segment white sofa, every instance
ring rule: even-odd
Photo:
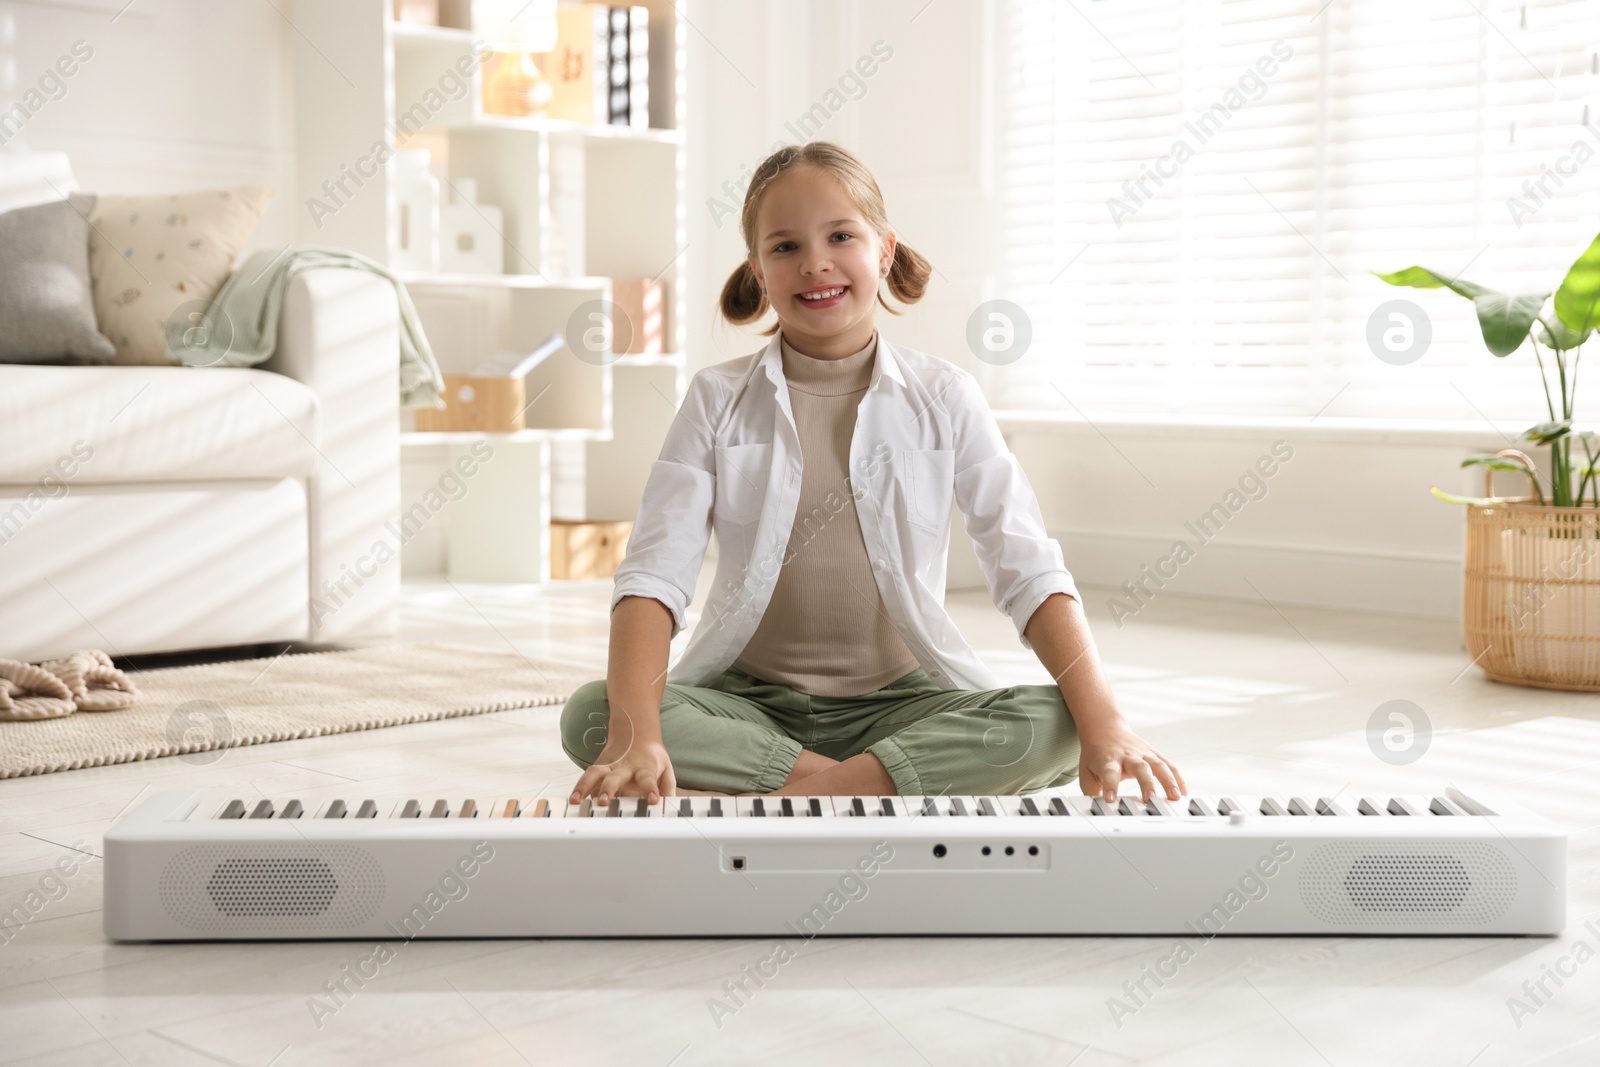
[[[356,644],[388,639],[395,632],[400,566],[380,545],[398,554],[400,542],[388,526],[399,514],[398,311],[394,290],[382,277],[355,270],[323,269],[302,272],[291,280],[282,306],[278,352],[262,369],[0,365],[0,657],[37,660],[86,646],[126,655],[273,642]]]

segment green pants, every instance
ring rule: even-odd
[[[940,689],[920,668],[869,694],[846,697],[811,696],[782,684],[766,682],[730,667],[703,687],[665,685],[660,714],[662,737],[680,787],[730,793],[768,792],[783,785],[803,748],[839,761],[868,751],[878,758],[892,778],[898,795],[1018,795],[1072,782],[1078,775],[1079,743],[1075,726],[1057,685],[1021,685],[984,691]],[[605,746],[610,715],[604,679],[580,685],[567,702],[560,718],[564,751],[582,768],[591,765]]]

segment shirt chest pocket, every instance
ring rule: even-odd
[[[902,466],[908,521],[938,531],[943,529],[951,514],[954,491],[954,449],[925,449],[906,451],[906,461]]]
[[[769,442],[715,447],[716,475],[715,518],[738,525],[748,524],[758,520],[766,497],[773,446]]]

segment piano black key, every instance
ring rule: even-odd
[[[1217,803],[1217,814],[1230,816],[1236,812],[1242,812],[1244,809],[1233,797],[1220,797]]]
[[[812,797],[809,800],[808,806],[811,817],[822,817],[822,811],[820,798]]]
[[[850,809],[852,816],[865,817],[866,813],[863,798],[859,797],[854,797],[851,802]]]
[[[413,799],[406,802],[402,809],[400,818],[416,818],[420,817],[421,809],[419,801]]]
[[[502,809],[501,814],[501,818],[517,818],[521,810],[519,802],[515,799],[511,799],[506,801]]]
[[[429,813],[429,818],[437,818],[448,817],[449,813],[448,801],[441,799],[435,801]]]
[[[1381,816],[1385,814],[1384,810],[1372,797],[1362,797],[1359,802],[1357,808],[1358,812],[1364,816]]]
[[[303,813],[303,806],[301,801],[297,799],[293,799],[288,802],[279,816],[282,819],[291,819],[300,818]]]
[[[324,812],[322,818],[342,818],[346,817],[348,809],[345,801],[341,799],[332,801]]]
[[[377,814],[377,803],[373,800],[369,799],[362,802],[356,814],[355,818],[376,818]]]
[[[1288,811],[1290,815],[1299,816],[1310,816],[1315,813],[1304,797],[1292,797],[1289,802],[1288,807]]]
[[[255,819],[269,819],[273,817],[274,811],[274,806],[270,800],[264,799],[259,801],[250,814],[248,818]]]
[[[648,818],[650,814],[650,806],[647,797],[639,797],[635,809],[635,817],[640,818]]]
[[[621,811],[621,797],[612,797],[606,807],[605,814],[601,817],[614,818],[620,817]]]
[[[679,812],[679,817],[684,818],[693,818],[693,807],[691,798],[687,797],[683,797],[680,801]]]
[[[1091,802],[1091,814],[1097,816],[1109,816],[1117,814],[1116,810],[1106,804],[1102,796],[1095,796]]]
[[[721,801],[721,798],[713,797],[710,802],[709,809],[709,817],[722,817],[723,813]]]
[[[755,817],[765,817],[766,813],[763,798],[757,797],[752,799],[752,815]]]
[[[1040,816],[1041,814],[1033,797],[1024,797],[1021,803],[1021,814],[1025,816]]]
[[[992,798],[986,796],[978,799],[978,806],[979,814],[985,816],[997,817],[1000,813],[995,806]]]
[[[963,799],[959,797],[956,797],[951,799],[950,810],[952,816],[965,817],[969,815],[967,808]]]
[[[880,815],[892,817],[896,815],[892,798],[886,797],[880,799]]]
[[[1348,817],[1349,813],[1344,807],[1332,798],[1324,797],[1319,799],[1316,805],[1316,811],[1318,815],[1332,815],[1338,817]]]
[[[1071,816],[1071,811],[1065,803],[1063,798],[1056,796],[1051,799],[1048,806],[1050,813],[1055,816]]]
[[[246,810],[244,802],[238,799],[234,799],[229,802],[224,809],[219,817],[225,819],[239,819],[243,817]]]
[[[925,796],[922,803],[921,809],[921,813],[926,816],[933,816],[937,817],[939,814],[937,805],[933,797],[929,796]]]
[[[1445,797],[1433,797],[1428,809],[1432,814],[1442,816],[1466,816],[1466,811],[1454,802]]]
[[[1259,810],[1261,814],[1272,816],[1285,816],[1288,814],[1282,803],[1275,798],[1269,797],[1264,797],[1261,801]]]
[[[1210,801],[1196,797],[1191,797],[1189,807],[1190,815],[1203,816],[1215,816],[1219,814]]]
[[[780,808],[782,817],[794,817],[795,814],[791,797],[787,797],[782,798]]]
[[[536,800],[532,813],[532,817],[537,818],[547,818],[551,816],[551,808],[547,798],[540,798]]]
[[[474,818],[477,814],[477,806],[475,800],[469,799],[463,801],[462,805],[457,814],[457,818]]]
[[[1147,814],[1144,802],[1140,799],[1125,797],[1119,799],[1117,806],[1118,813],[1129,816],[1143,816]]]

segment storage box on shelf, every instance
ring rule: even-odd
[[[390,0],[350,0],[297,11],[298,172],[302,187],[338,196],[315,220],[303,214],[298,241],[346,246],[389,265],[406,283],[442,369],[455,386],[487,357],[530,350],[554,331],[574,340],[537,366],[523,382],[522,424],[493,422],[511,432],[413,430],[412,414],[404,415],[401,434],[408,503],[469,459],[475,472],[416,540],[405,573],[416,576],[434,563],[454,579],[548,581],[551,519],[632,520],[646,477],[685,388],[686,162],[682,131],[685,24],[673,0],[649,0],[646,125],[587,125],[545,115],[497,115],[485,109],[483,55],[501,27],[488,25],[503,5],[444,0],[439,25],[394,21]],[[398,149],[426,149],[441,203],[496,208],[504,274],[401,269],[392,252],[401,222],[392,169],[383,162]],[[322,101],[351,96],[345,75],[364,91],[353,107],[328,109]],[[339,41],[342,75],[314,47],[324,41]],[[615,339],[595,347],[594,329]],[[388,131],[376,145],[371,130]]]

